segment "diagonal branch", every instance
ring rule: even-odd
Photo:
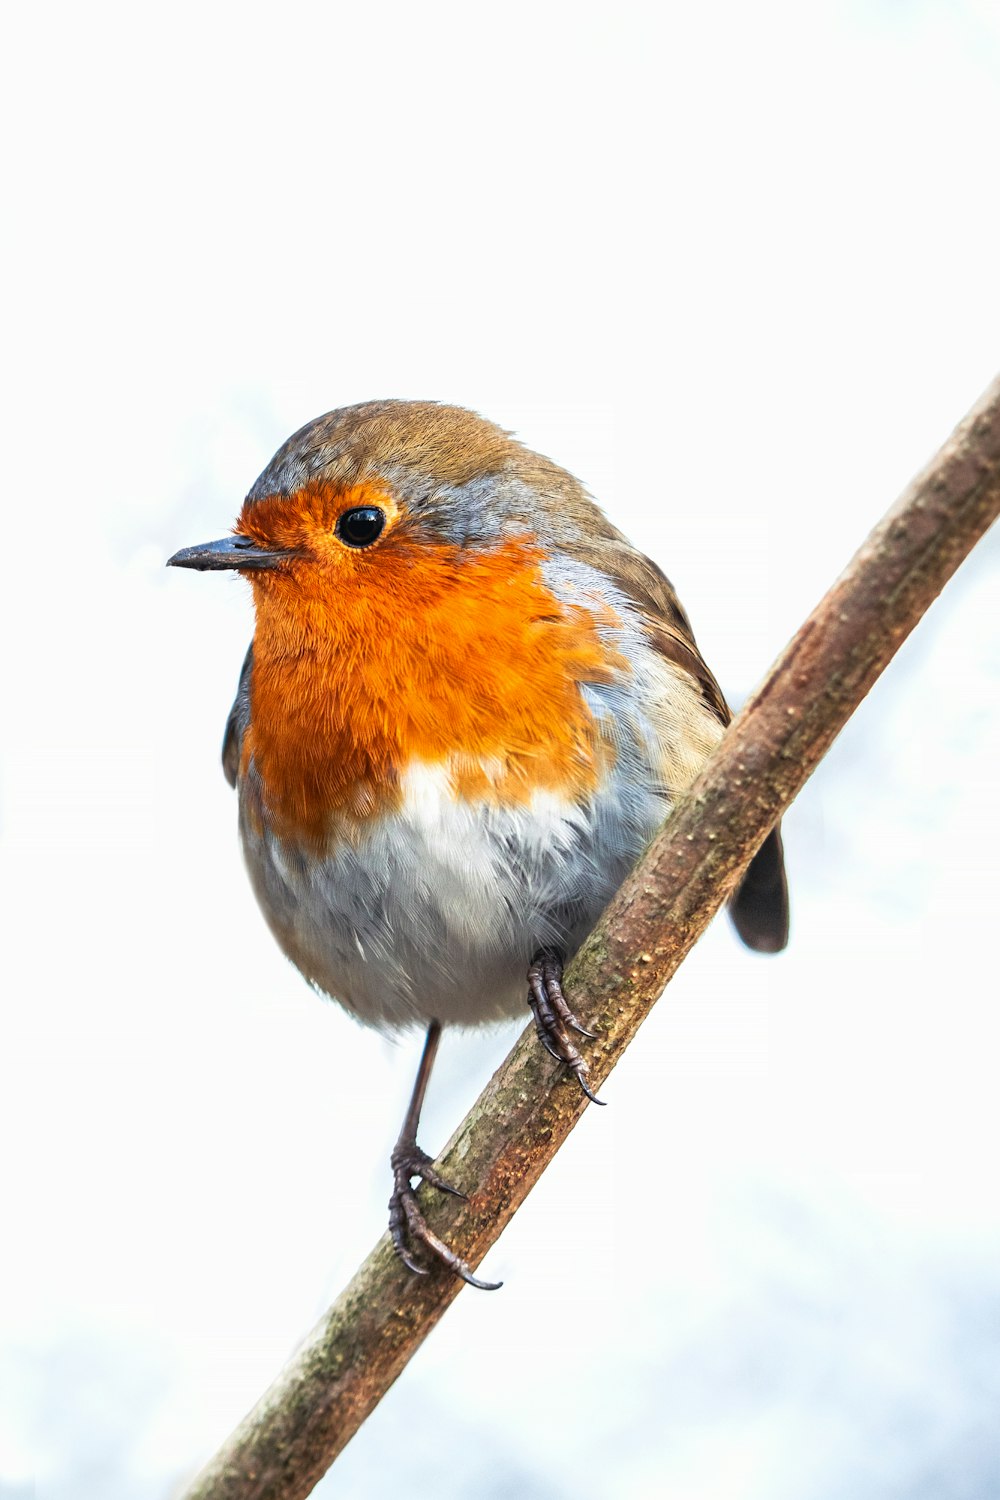
[[[1000,385],[999,378],[861,548],[742,710],[691,791],[671,816],[567,972],[576,1011],[601,1034],[588,1053],[595,1087],[606,1077],[688,951],[731,892],[752,856],[913,627],[1000,510]],[[463,1285],[444,1271],[417,1279],[399,1265],[385,1236],[264,1397],[187,1490],[185,1500],[299,1500],[309,1492],[388,1389]],[[441,1171],[471,1195],[466,1203],[436,1195],[422,1205],[431,1224],[474,1267],[491,1246],[581,1115],[587,1102],[538,1044],[529,1026],[441,1155]]]

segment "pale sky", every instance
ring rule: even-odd
[[[417,1039],[390,1045],[311,993],[272,943],[246,883],[218,749],[253,619],[239,580],[165,571],[171,551],[226,532],[250,483],[290,431],[327,409],[380,395],[448,399],[479,409],[580,475],[608,512],[675,580],[708,660],[734,702],[746,695],[873,525],[1000,367],[1000,11],[991,3],[458,6],[176,5],[161,13],[99,2],[21,9],[8,25],[5,278],[6,546],[0,853],[4,1004],[0,1080],[5,1225],[0,1273],[0,1500],[167,1500],[250,1406],[385,1228],[389,1153],[417,1062]],[[748,956],[720,921],[690,958],[582,1124],[484,1264],[503,1292],[463,1295],[316,1493],[446,1500],[839,1500],[843,1497],[984,1500],[1000,1492],[1000,1235],[996,953],[1000,651],[996,534],[980,546],[857,715],[786,820],[794,935],[781,959]],[[421,1134],[437,1150],[518,1032],[446,1038]]]

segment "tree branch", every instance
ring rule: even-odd
[[[595,1087],[605,1079],[677,967],[734,887],[755,851],[930,603],[1000,510],[1000,378],[870,536],[742,710],[691,791],[676,809],[569,969],[567,979],[576,1012],[601,1035],[587,1050]],[[419,1279],[400,1266],[385,1235],[275,1383],[186,1492],[186,1500],[296,1500],[307,1495],[402,1370],[464,1284],[441,1269]],[[578,1087],[541,1048],[529,1026],[440,1157],[442,1172],[471,1195],[466,1203],[434,1193],[421,1202],[430,1224],[474,1267],[491,1246],[583,1112],[586,1103]]]

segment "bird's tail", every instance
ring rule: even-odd
[[[729,912],[739,935],[747,946],[759,952],[774,953],[781,951],[787,945],[789,930],[789,905],[780,826],[776,826],[761,845],[729,903]]]

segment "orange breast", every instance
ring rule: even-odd
[[[448,765],[454,794],[523,804],[538,789],[579,795],[594,787],[613,750],[602,738],[576,684],[606,682],[623,663],[601,640],[589,609],[560,604],[541,580],[538,549],[519,539],[473,553],[435,541],[399,538],[356,555],[336,577],[310,562],[281,573],[257,573],[253,578],[257,616],[249,730],[244,743],[244,766],[251,755],[260,778],[263,816],[278,831],[317,846],[401,802],[401,778],[412,761]]]

